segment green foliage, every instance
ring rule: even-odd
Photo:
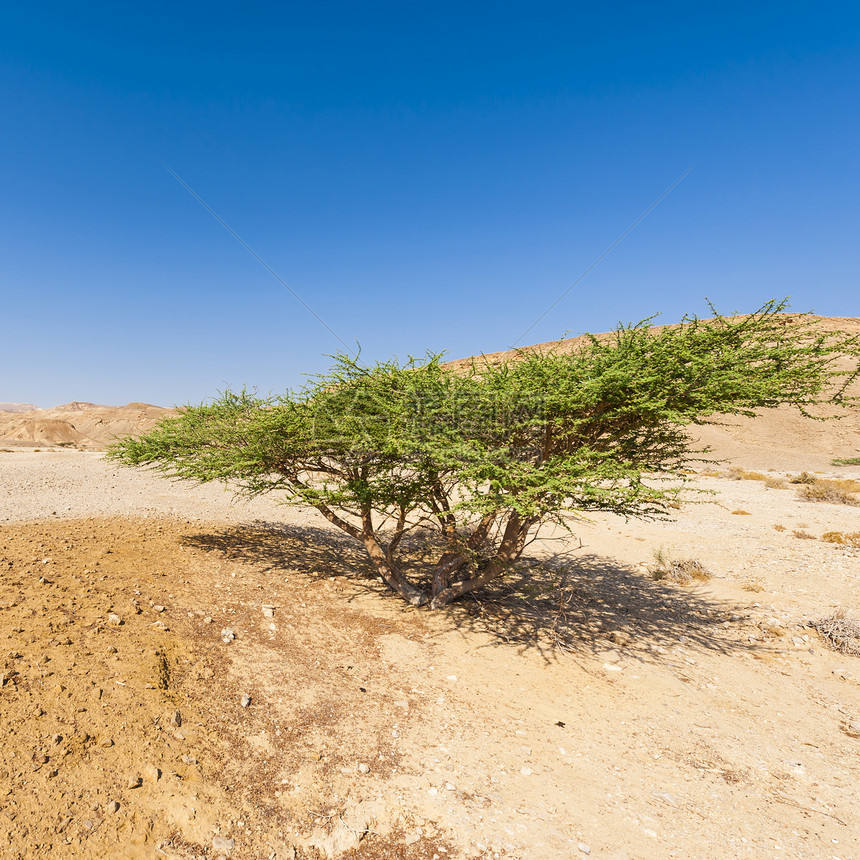
[[[835,458],[831,460],[831,465],[838,466],[851,466],[860,465],[860,457],[854,457],[850,458]]]
[[[229,391],[210,404],[189,407],[138,439],[125,438],[112,447],[108,457],[128,465],[153,467],[168,475],[197,482],[223,480],[250,497],[277,491],[287,503],[313,506],[334,524],[363,543],[381,578],[412,604],[440,606],[499,577],[517,559],[539,524],[567,513],[605,510],[636,517],[665,517],[683,488],[685,469],[703,453],[693,449],[685,428],[728,414],[754,414],[755,409],[789,403],[803,410],[828,401],[846,402],[845,387],[858,374],[837,370],[837,358],[860,353],[856,339],[837,333],[817,333],[804,319],[783,314],[784,303],[771,302],[744,318],[685,319],[680,326],[651,329],[649,320],[549,352],[520,351],[514,360],[494,364],[477,360],[456,371],[444,368],[438,355],[365,367],[346,355],[336,355],[333,369],[300,392],[268,399]],[[418,527],[436,532],[439,548],[437,563],[422,582],[407,576],[401,541]]]

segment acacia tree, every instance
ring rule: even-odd
[[[705,452],[696,450],[686,429],[728,415],[752,415],[757,408],[791,404],[804,411],[821,404],[847,402],[846,388],[860,373],[858,339],[839,332],[820,332],[803,316],[784,314],[786,304],[772,301],[746,317],[685,318],[680,325],[654,330],[650,320],[546,351],[521,351],[509,361],[475,360],[452,371],[436,355],[366,367],[347,355],[336,355],[334,367],[300,392],[269,398],[228,391],[212,403],[188,407],[139,438],[123,438],[108,451],[109,458],[126,465],[152,467],[169,476],[196,482],[225,481],[247,497],[278,492],[286,503],[315,507],[327,520],[363,545],[379,577],[411,604],[439,607],[500,577],[517,560],[540,525],[568,513],[601,510],[639,518],[667,517],[684,487],[683,473]],[[414,528],[432,529],[439,548],[429,574],[417,575],[404,559],[403,538]]]

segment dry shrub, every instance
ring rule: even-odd
[[[843,483],[853,484],[855,482],[839,482],[820,480],[812,484],[805,484],[799,496],[806,501],[851,505],[859,505],[860,501],[848,491],[839,485]]]
[[[682,584],[688,584],[695,580],[702,581],[710,579],[711,575],[701,562],[694,559],[674,560],[668,552],[660,548],[654,552],[655,564],[649,568],[653,579],[660,581],[670,581]]]
[[[765,482],[765,487],[771,489],[784,489],[788,486],[786,481],[782,478],[778,478],[770,477]]]
[[[788,480],[792,484],[814,484],[818,482],[819,478],[805,471],[804,471],[797,475],[792,477]]]
[[[793,536],[800,539],[815,540],[815,536],[805,531],[801,530],[793,530]]]
[[[778,531],[779,532],[785,532],[787,528],[783,525],[779,524],[774,524],[776,525],[773,525],[774,530]]]
[[[700,472],[700,476],[711,477],[721,477],[721,472],[717,470],[713,469],[705,469]]]
[[[764,591],[764,586],[760,582],[752,581],[747,583],[743,586],[744,590],[749,592],[758,593]]]
[[[850,618],[844,609],[839,609],[830,616],[811,625],[821,634],[831,647],[842,652],[860,656],[860,619]]]
[[[860,548],[860,532],[848,533],[844,533],[836,531],[831,531],[823,534],[820,540],[826,542],[838,545],[856,548]]]
[[[751,513],[747,511],[740,509],[730,512],[734,515],[751,515]]]
[[[734,480],[744,480],[767,481],[769,477],[761,472],[749,471],[735,467],[734,467],[729,470],[728,477]]]

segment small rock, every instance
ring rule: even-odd
[[[151,764],[144,767],[144,776],[147,781],[153,783],[158,782],[162,774],[161,769]]]
[[[590,846],[582,842],[578,842],[578,850],[584,854],[589,855],[591,851]]]
[[[674,796],[667,792],[653,792],[654,796],[668,805],[674,808],[678,808],[678,804]]]
[[[142,784],[142,778],[138,775],[133,775],[128,778],[127,787],[129,789],[134,789],[139,788]]]
[[[99,743],[100,746],[104,748],[109,748],[113,746],[114,742],[112,738],[108,737],[102,739]]]
[[[527,776],[532,774],[533,772],[531,768],[525,767],[520,769],[520,773]]]
[[[153,610],[156,612],[160,613],[165,611],[165,607],[162,605],[157,604],[152,606]]]
[[[236,638],[236,634],[231,628],[226,628],[221,630],[221,638],[224,643],[228,644]]]
[[[186,764],[197,764],[198,760],[192,756],[187,754],[182,754],[182,761]]]
[[[109,646],[107,650],[107,653],[111,654],[115,654],[117,653],[117,649],[113,646]]]
[[[365,763],[360,763],[357,768],[358,772],[362,774],[368,774],[371,768]]]
[[[171,726],[178,728],[182,725],[182,720],[181,713],[177,710],[172,713],[169,721]]]
[[[624,631],[616,630],[609,633],[609,638],[616,644],[623,647],[628,645],[631,639],[630,634]]]
[[[123,624],[122,618],[118,615],[114,613],[110,613],[107,618],[109,624],[115,626],[119,626]]]
[[[106,811],[109,813],[116,813],[119,809],[119,803],[115,801],[110,801],[106,806]]]
[[[263,616],[267,618],[274,618],[274,606],[264,605],[263,604],[262,609]]]
[[[203,618],[203,622],[207,624],[211,624],[213,620],[210,616],[206,616]]]
[[[445,786],[446,790],[450,791],[454,791],[455,789],[455,785],[449,782],[446,782]]]
[[[244,693],[241,698],[241,706],[244,708],[249,706],[252,700],[250,695]]]
[[[215,836],[212,840],[212,847],[214,851],[226,854],[231,853],[235,847],[235,842],[233,839],[229,839],[219,836]]]

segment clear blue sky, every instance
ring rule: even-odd
[[[66,401],[196,403],[229,385],[279,391],[326,367],[340,345],[164,168],[167,163],[350,345],[359,340],[366,360],[446,349],[451,357],[505,349],[691,164],[695,168],[525,339],[532,343],[660,313],[668,323],[688,311],[706,313],[705,296],[725,312],[751,310],[769,297],[791,295],[794,308],[832,315],[860,316],[860,7],[855,3],[432,2],[196,3],[36,3],[3,3],[0,19],[0,399],[50,405]]]

